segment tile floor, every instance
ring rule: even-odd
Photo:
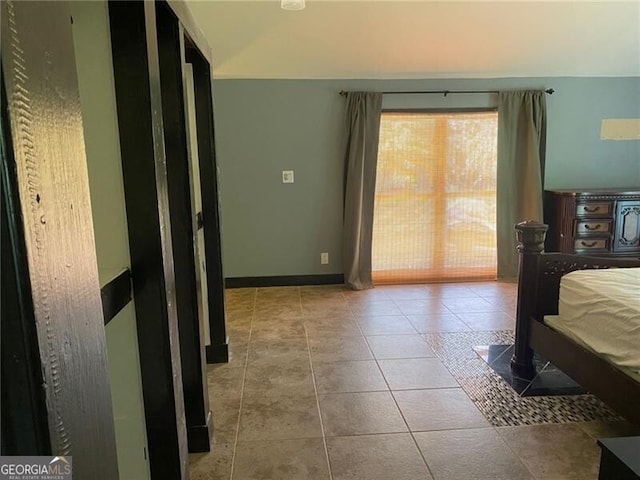
[[[230,363],[208,366],[209,396],[215,424],[213,452],[189,456],[192,480],[288,480],[301,479],[404,480],[531,479],[542,480],[597,479],[599,455],[594,438],[640,433],[624,421],[601,421],[550,423],[542,416],[541,424],[510,426],[495,419],[464,373],[470,364],[485,368],[471,347],[476,340],[481,344],[509,337],[514,326],[515,284],[496,282],[379,287],[358,293],[339,286],[251,288],[227,290],[228,333],[230,340]],[[527,409],[548,408],[545,402],[528,404]]]

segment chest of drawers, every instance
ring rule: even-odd
[[[587,191],[571,190],[547,190],[544,195],[544,220],[549,226],[545,247],[546,251],[595,255],[640,256],[640,188],[634,189],[608,189],[604,190],[592,189]]]

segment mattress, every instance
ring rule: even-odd
[[[558,316],[546,316],[545,321],[548,325],[591,350],[618,367],[627,374],[640,381],[640,268],[619,268],[621,269],[582,270],[569,273],[561,278],[558,311]]]

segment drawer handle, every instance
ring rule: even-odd
[[[589,206],[584,206],[584,211],[588,213],[594,213],[600,210],[600,206],[596,206],[592,208],[587,207]]]
[[[590,230],[592,231],[597,230],[601,228],[601,224],[597,224],[593,225],[589,224],[585,224],[584,227],[586,230]]]
[[[581,241],[581,245],[588,248],[593,247],[597,244],[597,241],[589,242]]]

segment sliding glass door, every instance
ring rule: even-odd
[[[496,278],[496,185],[497,111],[432,113],[428,112],[384,112],[382,116],[377,171],[373,237],[373,278],[375,283],[402,283]]]

